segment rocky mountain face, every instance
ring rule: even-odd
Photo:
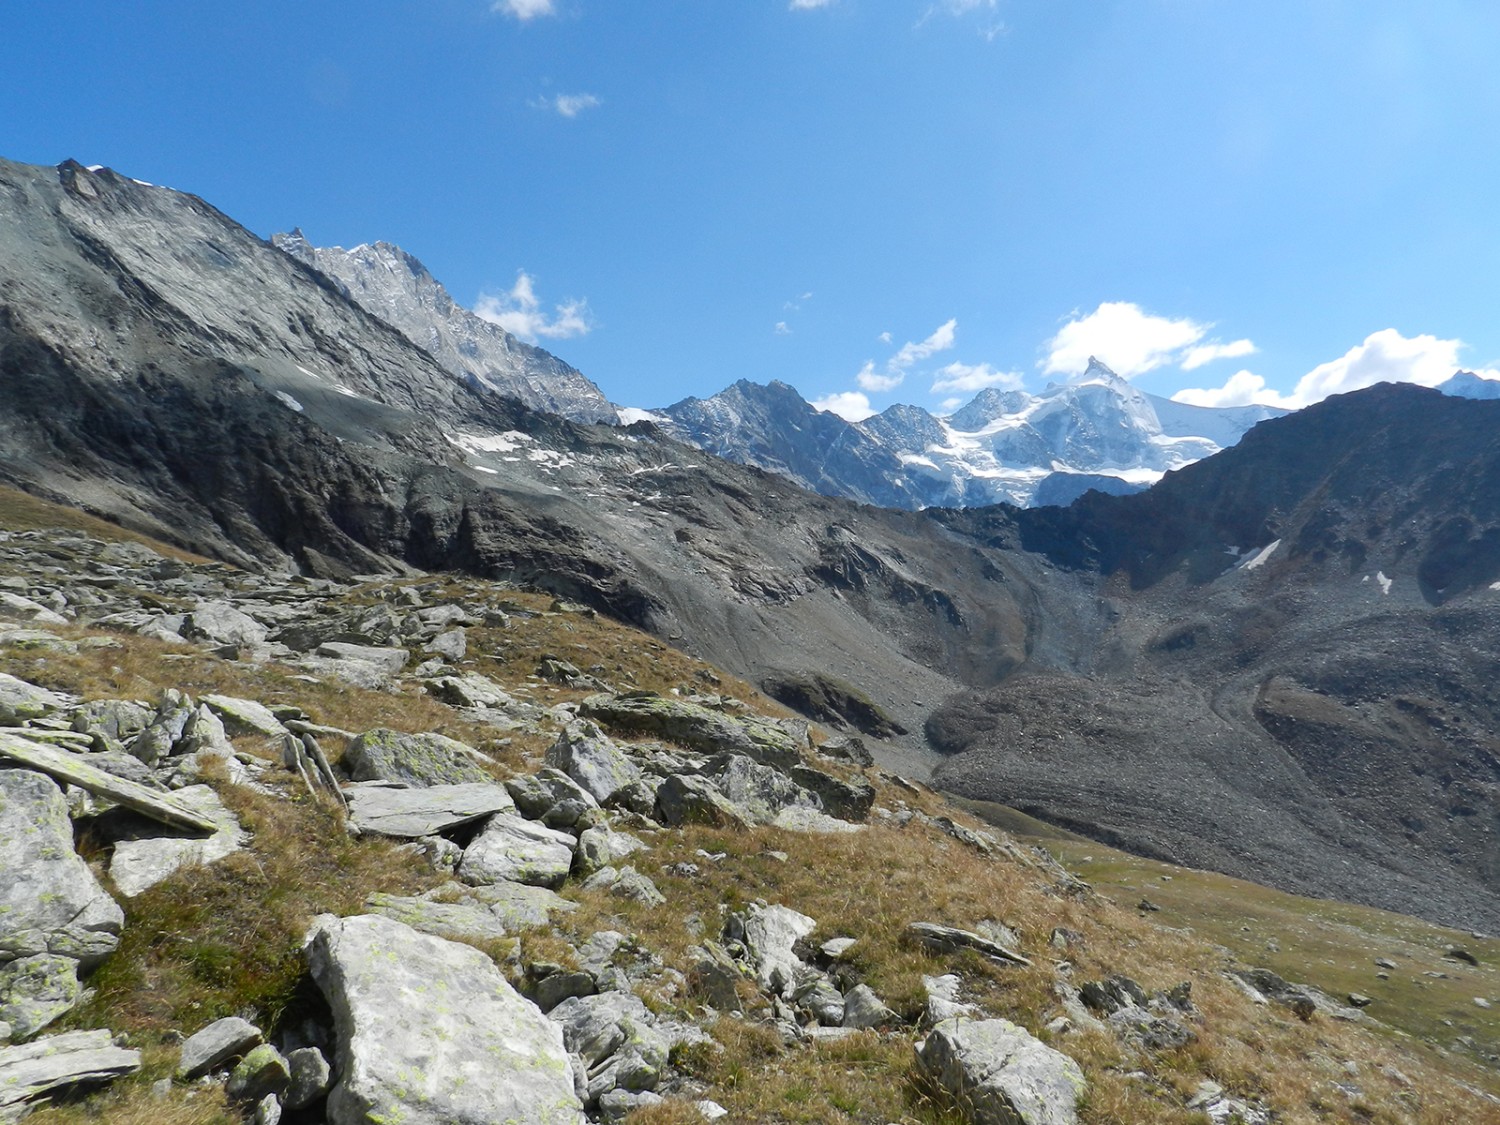
[[[1111,493],[1138,492],[1166,473],[1232,445],[1254,424],[1286,412],[1272,407],[1208,408],[1188,406],[1143,393],[1094,358],[1083,375],[1068,383],[1051,385],[1040,394],[986,389],[949,417],[936,417],[919,407],[899,404],[856,424],[814,408],[784,382],[761,385],[743,381],[707,399],[688,398],[655,414],[673,434],[718,456],[785,475],[813,491],[893,508],[966,507],[1005,503],[1021,506],[1065,505],[1091,488]]]
[[[433,357],[446,370],[473,385],[517,399],[533,409],[547,411],[580,422],[614,422],[617,412],[599,389],[581,373],[553,355],[523,341],[454,302],[448,292],[416,258],[390,243],[378,242],[349,249],[313,247],[299,230],[271,236],[272,245],[334,280],[358,306],[392,326]]]
[[[451,571],[543,589],[649,630],[826,721],[879,736],[881,761],[920,774],[944,751],[938,777],[957,792],[1010,804],[1148,852],[1306,892],[1383,905],[1471,926],[1500,924],[1495,865],[1496,778],[1489,693],[1500,514],[1494,511],[1494,406],[1410,388],[1375,388],[1256,426],[1233,448],[1175,471],[1146,494],[1086,497],[1068,508],[929,510],[878,509],[804,491],[784,476],[730,463],[671,437],[663,425],[588,426],[540,413],[455,374],[327,277],[250,234],[200,200],[69,163],[57,169],[0,164],[0,479],[248,569],[343,580],[357,574]],[[1191,411],[1172,412],[1097,369],[1091,379],[1030,400],[984,395],[960,415],[995,450],[1040,442],[1115,472],[1126,454],[1165,466],[1218,444]],[[856,428],[806,407],[787,387],[768,395],[745,384],[723,415],[818,434],[818,447],[861,464],[870,501],[902,460],[889,443],[935,441],[938,420],[902,408]],[[843,475],[806,459],[787,464],[799,474]]]

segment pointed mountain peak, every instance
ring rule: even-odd
[[[1095,382],[1125,382],[1125,380],[1106,364],[1094,356],[1090,356],[1086,371],[1074,381],[1078,383]]]

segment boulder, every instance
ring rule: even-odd
[[[39,718],[65,708],[69,701],[61,695],[29,683],[9,674],[0,672],[0,726],[18,726],[30,720]]]
[[[63,625],[68,623],[68,619],[44,605],[29,598],[7,591],[0,591],[0,618],[25,621],[38,624]]]
[[[288,1052],[286,1058],[290,1074],[290,1080],[283,1099],[286,1110],[296,1111],[311,1105],[325,1096],[330,1088],[332,1080],[331,1067],[321,1050],[315,1047],[305,1047]]]
[[[795,944],[812,933],[816,926],[814,919],[782,905],[773,905],[768,907],[752,906],[743,919],[743,939],[749,953],[755,978],[762,988],[779,995],[788,995],[796,981],[798,971],[805,966],[794,951]]]
[[[229,604],[220,602],[199,602],[186,617],[179,633],[186,638],[216,645],[257,645],[265,642],[270,630],[252,617]]]
[[[398,838],[416,838],[435,835],[500,812],[512,811],[514,804],[506,788],[488,780],[481,783],[439,784],[417,789],[401,789],[376,786],[356,787],[346,791],[350,820],[360,831]]]
[[[975,1020],[949,1019],[934,1027],[919,1052],[919,1065],[936,1085],[947,1091],[963,1109],[966,1119],[977,1125],[1077,1125],[1076,1105],[1086,1086],[1082,1071],[1071,1058],[1041,1043],[1022,1028],[1005,1019]]]
[[[28,770],[0,769],[0,882],[0,962],[49,952],[78,960],[86,966],[98,962],[115,949],[125,917],[120,907],[102,888],[87,865],[74,851],[72,827],[63,793],[52,779]]]
[[[115,1046],[107,1029],[68,1032],[38,1039],[23,1045],[0,1048],[0,1122],[17,1121],[34,1105],[45,1101],[53,1091],[82,1086],[103,1084],[137,1072],[141,1065],[140,1052]]]
[[[109,876],[119,893],[128,898],[134,897],[165,879],[183,866],[212,863],[242,848],[247,839],[236,816],[225,807],[215,791],[207,785],[195,785],[178,790],[174,796],[179,803],[216,824],[217,830],[208,838],[154,825],[150,833],[136,832],[116,842],[109,868]]]
[[[287,1090],[291,1080],[290,1069],[286,1059],[270,1044],[262,1043],[249,1051],[232,1070],[226,1085],[226,1092],[232,1100],[256,1103],[271,1094],[278,1098]]]
[[[473,783],[493,783],[494,779],[479,765],[479,753],[465,744],[435,733],[407,734],[387,729],[377,729],[362,734],[351,742],[342,759],[342,767],[350,778],[357,781],[392,781],[416,787]]]
[[[745,811],[758,823],[771,823],[783,809],[795,807],[821,811],[822,803],[816,795],[800,786],[780,770],[762,764],[742,754],[727,754],[712,759],[705,767],[703,776],[737,807]]]
[[[425,684],[425,691],[438,700],[455,707],[475,709],[507,709],[517,702],[493,680],[473,672],[461,675],[447,675],[436,677]]]
[[[187,1038],[181,1045],[180,1057],[176,1073],[178,1078],[190,1080],[211,1072],[225,1064],[244,1055],[263,1041],[263,1034],[258,1027],[239,1017],[230,1016],[214,1021]]]
[[[508,882],[465,888],[466,897],[484,905],[499,917],[509,932],[547,924],[555,911],[570,912],[577,909],[577,905],[546,888]]]
[[[200,703],[212,710],[221,720],[227,733],[232,736],[259,735],[269,739],[279,739],[288,733],[286,728],[271,710],[257,701],[215,694],[200,696]]]
[[[851,781],[843,780],[809,766],[801,765],[791,768],[790,778],[804,789],[817,795],[825,811],[841,819],[862,822],[867,818],[874,802],[875,792],[873,786],[862,778]]]
[[[844,997],[844,1011],[842,1026],[846,1028],[867,1029],[886,1027],[900,1022],[898,1015],[884,1004],[868,985],[860,984],[851,989]]]
[[[486,884],[510,881],[545,887],[555,887],[565,879],[572,866],[575,842],[570,835],[547,828],[510,813],[500,813],[491,818],[466,849],[458,870],[459,879],[471,884]]]
[[[90,735],[96,751],[118,750],[143,730],[150,722],[153,714],[151,710],[139,703],[123,700],[102,700],[85,703],[73,714],[71,722],[73,730]]]
[[[319,644],[315,652],[317,656],[331,662],[348,662],[366,665],[380,676],[392,676],[402,671],[411,655],[403,647],[370,646],[343,642],[330,641]]]
[[[51,954],[36,954],[0,965],[0,1024],[9,1024],[11,1038],[26,1040],[72,1009],[81,997],[82,990],[77,974],[78,962],[72,958]]]
[[[621,694],[601,693],[588,697],[580,704],[580,714],[613,729],[661,737],[707,754],[740,753],[764,764],[786,769],[798,763],[806,743],[805,731],[801,739],[774,721],[754,716],[733,716],[696,704],[644,692]]]
[[[737,807],[710,782],[696,775],[674,774],[664,779],[656,791],[656,819],[673,828],[687,824],[699,824],[717,827],[747,827],[753,820],[746,810]]]
[[[460,661],[466,654],[467,650],[466,634],[464,628],[455,628],[450,630],[440,633],[423,646],[423,652],[443,657],[452,662]]]
[[[588,828],[579,835],[575,856],[575,869],[579,875],[586,876],[598,870],[647,847],[645,843],[633,835],[616,831],[606,826]]]
[[[312,974],[335,1013],[338,1081],[329,1094],[326,1117],[330,1125],[363,1125],[375,1121],[399,1121],[404,1125],[449,1125],[456,1122],[516,1121],[536,1125],[584,1125],[583,1106],[576,1093],[561,1028],[513,990],[491,960],[474,948],[420,933],[392,920],[368,916],[340,919],[325,915],[314,921],[305,949]]]
[[[1028,966],[1032,963],[1026,958],[992,940],[975,933],[937,924],[917,922],[908,925],[908,934],[935,953],[953,953],[965,948],[973,950],[1001,964],[1020,966]]]
[[[640,770],[593,722],[577,721],[568,725],[546,753],[546,764],[564,772],[599,802],[603,802],[618,790],[640,778]]]
[[[451,903],[429,901],[421,898],[375,893],[366,898],[365,909],[371,912],[400,922],[418,931],[447,939],[465,941],[492,940],[504,937],[508,931],[503,917],[485,905],[474,901]]]

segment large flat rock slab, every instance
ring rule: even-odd
[[[576,841],[571,835],[544,827],[514,814],[500,813],[490,819],[479,834],[469,845],[458,868],[458,875],[464,882],[477,885],[508,881],[544,887],[556,887],[567,877],[572,865]]]
[[[23,1045],[0,1048],[0,1123],[16,1122],[53,1091],[79,1085],[102,1084],[140,1070],[140,1052],[115,1046],[107,1029],[71,1032],[42,1038]]]
[[[226,808],[212,788],[206,785],[195,785],[178,790],[174,795],[179,802],[217,826],[216,832],[206,838],[189,835],[144,835],[116,842],[109,869],[110,878],[118,891],[128,898],[132,898],[160,882],[185,866],[212,863],[229,855],[243,847],[247,837],[234,814]]]
[[[84,861],[74,851],[72,826],[63,792],[51,778],[28,770],[0,768],[0,961],[51,953],[92,964],[116,949],[125,917],[121,908],[102,888]]]
[[[404,789],[372,786],[355,788],[346,791],[351,821],[360,831],[401,838],[415,838],[439,834],[494,814],[514,810],[514,801],[503,786],[493,783],[467,783]]]
[[[511,988],[491,959],[472,947],[425,934],[385,917],[361,916],[341,919],[326,915],[316,919],[305,948],[312,975],[330,1003],[336,1023],[338,1081],[328,1096],[328,1125],[371,1125],[376,1122],[399,1122],[403,1125],[452,1125],[456,1123],[525,1122],[529,1125],[584,1125],[583,1106],[574,1090],[572,1067],[563,1043],[562,1030]]]
[[[961,1019],[945,1019],[929,1034],[918,1060],[930,1078],[963,1105],[966,1118],[976,1125],[1077,1125],[1076,1105],[1087,1084],[1076,1061],[1038,1041],[1024,1029],[1004,1019],[970,1020]]]

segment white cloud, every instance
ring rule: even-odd
[[[1222,358],[1238,358],[1254,354],[1259,350],[1250,339],[1241,339],[1225,344],[1211,342],[1190,347],[1180,359],[1179,365],[1183,371],[1190,371]]]
[[[829,6],[836,0],[789,0],[789,10],[798,11],[812,10]]]
[[[813,400],[810,404],[817,410],[834,413],[851,422],[856,422],[872,416],[875,412],[871,407],[867,396],[859,392],[838,392]]]
[[[956,318],[951,318],[923,340],[907,342],[878,369],[873,361],[867,361],[855,378],[861,389],[877,393],[891,390],[902,383],[908,370],[913,366],[939,352],[952,348],[956,335]],[[888,343],[891,338],[889,333],[881,333],[881,341]]]
[[[1459,354],[1465,345],[1459,339],[1442,339],[1426,334],[1408,338],[1395,329],[1384,329],[1371,334],[1341,357],[1319,365],[1302,377],[1288,395],[1267,388],[1264,379],[1247,371],[1236,372],[1222,387],[1178,390],[1173,400],[1203,406],[1229,406],[1256,403],[1295,409],[1315,403],[1331,395],[1356,390],[1382,382],[1406,382],[1431,387],[1447,381],[1461,366]],[[1500,371],[1482,370],[1475,373],[1487,378],[1500,378]]]
[[[777,335],[788,335],[792,334],[792,330],[785,321],[777,321],[774,327],[774,333]]]
[[[568,118],[575,118],[584,110],[595,108],[602,104],[601,99],[595,95],[586,93],[558,95],[553,101],[553,105],[557,113]]]
[[[481,318],[497,325],[525,341],[534,344],[540,339],[564,339],[588,334],[592,327],[586,300],[570,300],[554,306],[550,316],[542,307],[541,300],[536,296],[533,277],[521,269],[513,287],[506,293],[498,295],[482,293],[472,310]]]
[[[877,337],[878,341],[885,344],[890,344],[893,339],[892,334],[888,331],[883,331]]]
[[[877,372],[872,362],[867,362],[856,376],[856,380],[860,387],[866,391],[877,393],[889,391],[900,385],[905,379],[905,371],[897,370],[884,374]]]
[[[1018,389],[1022,383],[1022,377],[1019,373],[1000,371],[987,364],[967,365],[955,361],[938,370],[931,390],[933,394],[955,391],[971,394],[988,387],[1004,387],[1008,389]]]
[[[938,411],[941,414],[950,414],[963,405],[966,400],[961,397],[951,397],[944,400],[939,404]]]
[[[496,0],[491,6],[491,10],[505,14],[525,23],[537,17],[555,15],[555,0]]]
[[[1209,327],[1187,319],[1175,320],[1146,313],[1138,305],[1128,302],[1103,302],[1091,313],[1081,317],[1076,315],[1046,344],[1048,355],[1043,366],[1045,373],[1079,374],[1086,370],[1091,356],[1097,357],[1122,377],[1130,378],[1172,362],[1179,352],[1201,342]]]
[[[1242,370],[1232,375],[1220,388],[1191,388],[1180,390],[1171,396],[1173,401],[1195,406],[1210,407],[1228,407],[1254,404],[1273,405],[1283,405],[1279,393],[1267,389],[1264,378],[1247,370]]]

